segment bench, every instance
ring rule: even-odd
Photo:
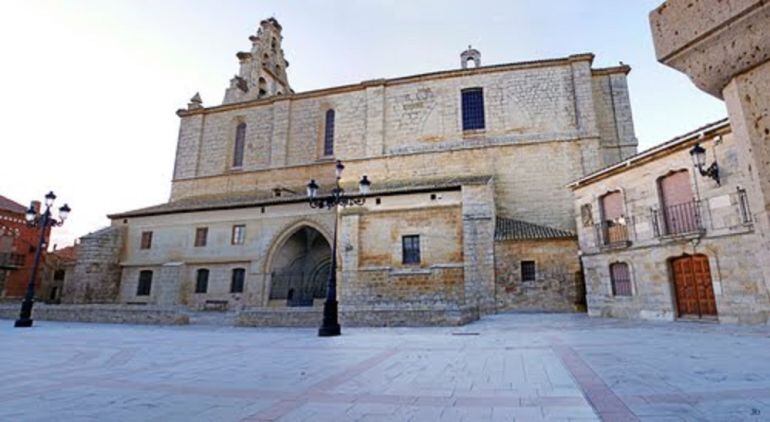
[[[206,300],[204,304],[204,310],[209,311],[227,311],[229,302],[226,300]]]

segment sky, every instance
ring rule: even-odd
[[[663,0],[503,0],[499,1],[411,0],[163,0],[33,0],[0,0],[0,193],[25,205],[52,190],[58,195],[56,208],[66,202],[73,210],[67,223],[53,232],[51,243],[62,247],[72,243],[74,239],[110,224],[105,215],[166,202],[169,195],[179,123],[175,112],[199,91],[206,107],[220,104],[231,77],[239,71],[235,53],[251,48],[247,37],[255,32],[260,20],[274,15],[282,25],[290,85],[297,92],[370,80],[459,68],[459,55],[469,44],[481,51],[483,65],[559,57],[584,52],[595,53],[594,67],[615,66],[621,61],[633,67],[628,79],[635,129],[642,150],[727,115],[724,103],[698,90],[685,75],[656,62],[647,15]]]

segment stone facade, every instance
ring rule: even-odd
[[[458,69],[296,93],[289,88],[285,72],[280,25],[273,18],[262,22],[249,53],[239,53],[240,72],[227,89],[223,105],[206,107],[197,93],[178,114],[181,119],[171,196],[167,204],[111,215],[113,237],[104,240],[108,262],[119,252],[119,288],[111,275],[103,278],[116,303],[236,312],[239,325],[301,325],[317,319],[330,253],[322,250],[332,244],[337,225],[338,296],[343,323],[372,325],[459,324],[499,310],[524,309],[574,310],[574,277],[556,272],[557,267],[573,274],[578,263],[574,251],[574,212],[567,182],[634,154],[636,149],[626,78],[630,67],[592,68],[593,54],[579,54],[563,58],[480,67],[480,52],[467,50]],[[335,212],[310,209],[304,197],[305,185],[314,178],[324,194],[335,184],[334,167],[338,159],[346,166],[339,183],[350,192],[364,174],[374,183],[364,205]],[[547,230],[558,230],[573,239],[543,238],[530,245],[527,238],[496,244],[496,221],[510,217]],[[549,270],[536,281],[547,286],[529,289],[521,298],[507,298],[511,291],[497,287],[512,283],[514,260],[527,254]],[[480,94],[481,129],[464,130],[463,97],[469,88]],[[406,258],[407,238],[419,243],[418,259]],[[240,272],[245,273],[242,290],[237,286]],[[269,88],[259,92],[263,78]],[[544,291],[538,304],[537,289]]]
[[[82,237],[78,246],[77,261],[72,272],[72,276],[63,284],[61,302],[66,303],[113,303],[117,301],[117,294],[120,283],[120,257],[123,250],[124,229],[120,227],[108,227]]]
[[[743,161],[735,137],[726,120],[707,126],[642,153],[622,163],[581,179],[573,184],[581,253],[585,272],[589,315],[671,320],[676,318],[694,316],[683,310],[684,295],[677,292],[677,283],[687,282],[677,278],[672,260],[690,256],[702,256],[707,259],[711,290],[715,299],[716,317],[721,322],[766,323],[770,307],[770,297],[763,278],[762,239],[755,221],[765,211],[753,209],[750,205],[752,196],[757,195],[748,166]],[[686,173],[686,188],[693,196],[690,202],[667,207],[661,179],[665,176],[681,172]],[[690,152],[697,143],[706,150],[708,163],[716,162],[719,169],[719,182],[703,176],[693,163]],[[630,295],[615,292],[610,268],[615,262],[627,265],[630,278]],[[602,197],[617,191],[622,196],[621,217],[612,222],[605,216],[610,212],[603,210]]]

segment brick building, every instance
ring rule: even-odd
[[[364,206],[343,209],[339,217],[339,297],[343,323],[372,324],[459,324],[502,309],[574,311],[583,305],[570,181],[637,153],[626,80],[630,67],[592,68],[592,53],[553,59],[482,66],[480,52],[471,48],[461,54],[460,68],[297,93],[289,86],[281,25],[273,18],[262,21],[248,51],[237,53],[240,71],[230,82],[221,105],[205,106],[197,93],[178,115],[181,119],[171,196],[166,204],[111,215],[112,226],[82,239],[72,285],[65,283],[62,301],[72,303],[106,302],[235,311],[240,324],[318,324],[318,308],[325,295],[335,215],[333,211],[310,209],[304,195],[306,183],[314,178],[327,194],[334,181],[335,160],[342,160],[346,167],[341,184],[351,191],[364,174],[373,184]]]
[[[25,217],[26,207],[1,195],[0,196],[0,299],[20,298],[24,296],[30,277],[40,233],[37,228],[31,228],[26,225]],[[50,235],[50,229],[47,230],[45,242],[47,242]],[[39,277],[36,281],[36,287],[41,286]],[[41,258],[41,263],[45,263],[45,253]],[[41,205],[36,203],[37,208]]]

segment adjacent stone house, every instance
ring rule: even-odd
[[[703,127],[631,157],[617,164],[584,177],[570,185],[574,192],[580,247],[586,280],[588,311],[590,315],[669,320],[680,318],[712,319],[724,322],[765,323],[770,307],[770,296],[763,277],[762,238],[755,225],[756,217],[765,211],[750,209],[751,197],[757,194],[747,165],[742,159],[727,119]],[[707,162],[699,169],[692,160],[698,144],[703,150]]]
[[[109,302],[215,311],[237,311],[240,324],[318,323],[317,309],[325,296],[334,227],[338,223],[338,295],[344,324],[459,324],[492,312],[517,309],[567,311],[580,309],[582,300],[572,198],[566,185],[572,180],[635,154],[636,146],[626,80],[630,67],[592,68],[593,54],[580,54],[555,59],[482,66],[480,53],[472,48],[463,53],[457,69],[295,93],[288,83],[281,25],[273,18],[262,21],[248,51],[238,53],[240,73],[232,79],[222,104],[206,107],[197,93],[178,114],[181,119],[171,196],[167,204],[110,215],[112,227],[82,240],[73,285],[64,287],[63,303]],[[345,162],[341,183],[350,193],[364,174],[373,184],[364,206],[346,208],[339,213],[309,208],[304,192],[309,180],[317,180],[323,196],[334,185],[336,160]]]

